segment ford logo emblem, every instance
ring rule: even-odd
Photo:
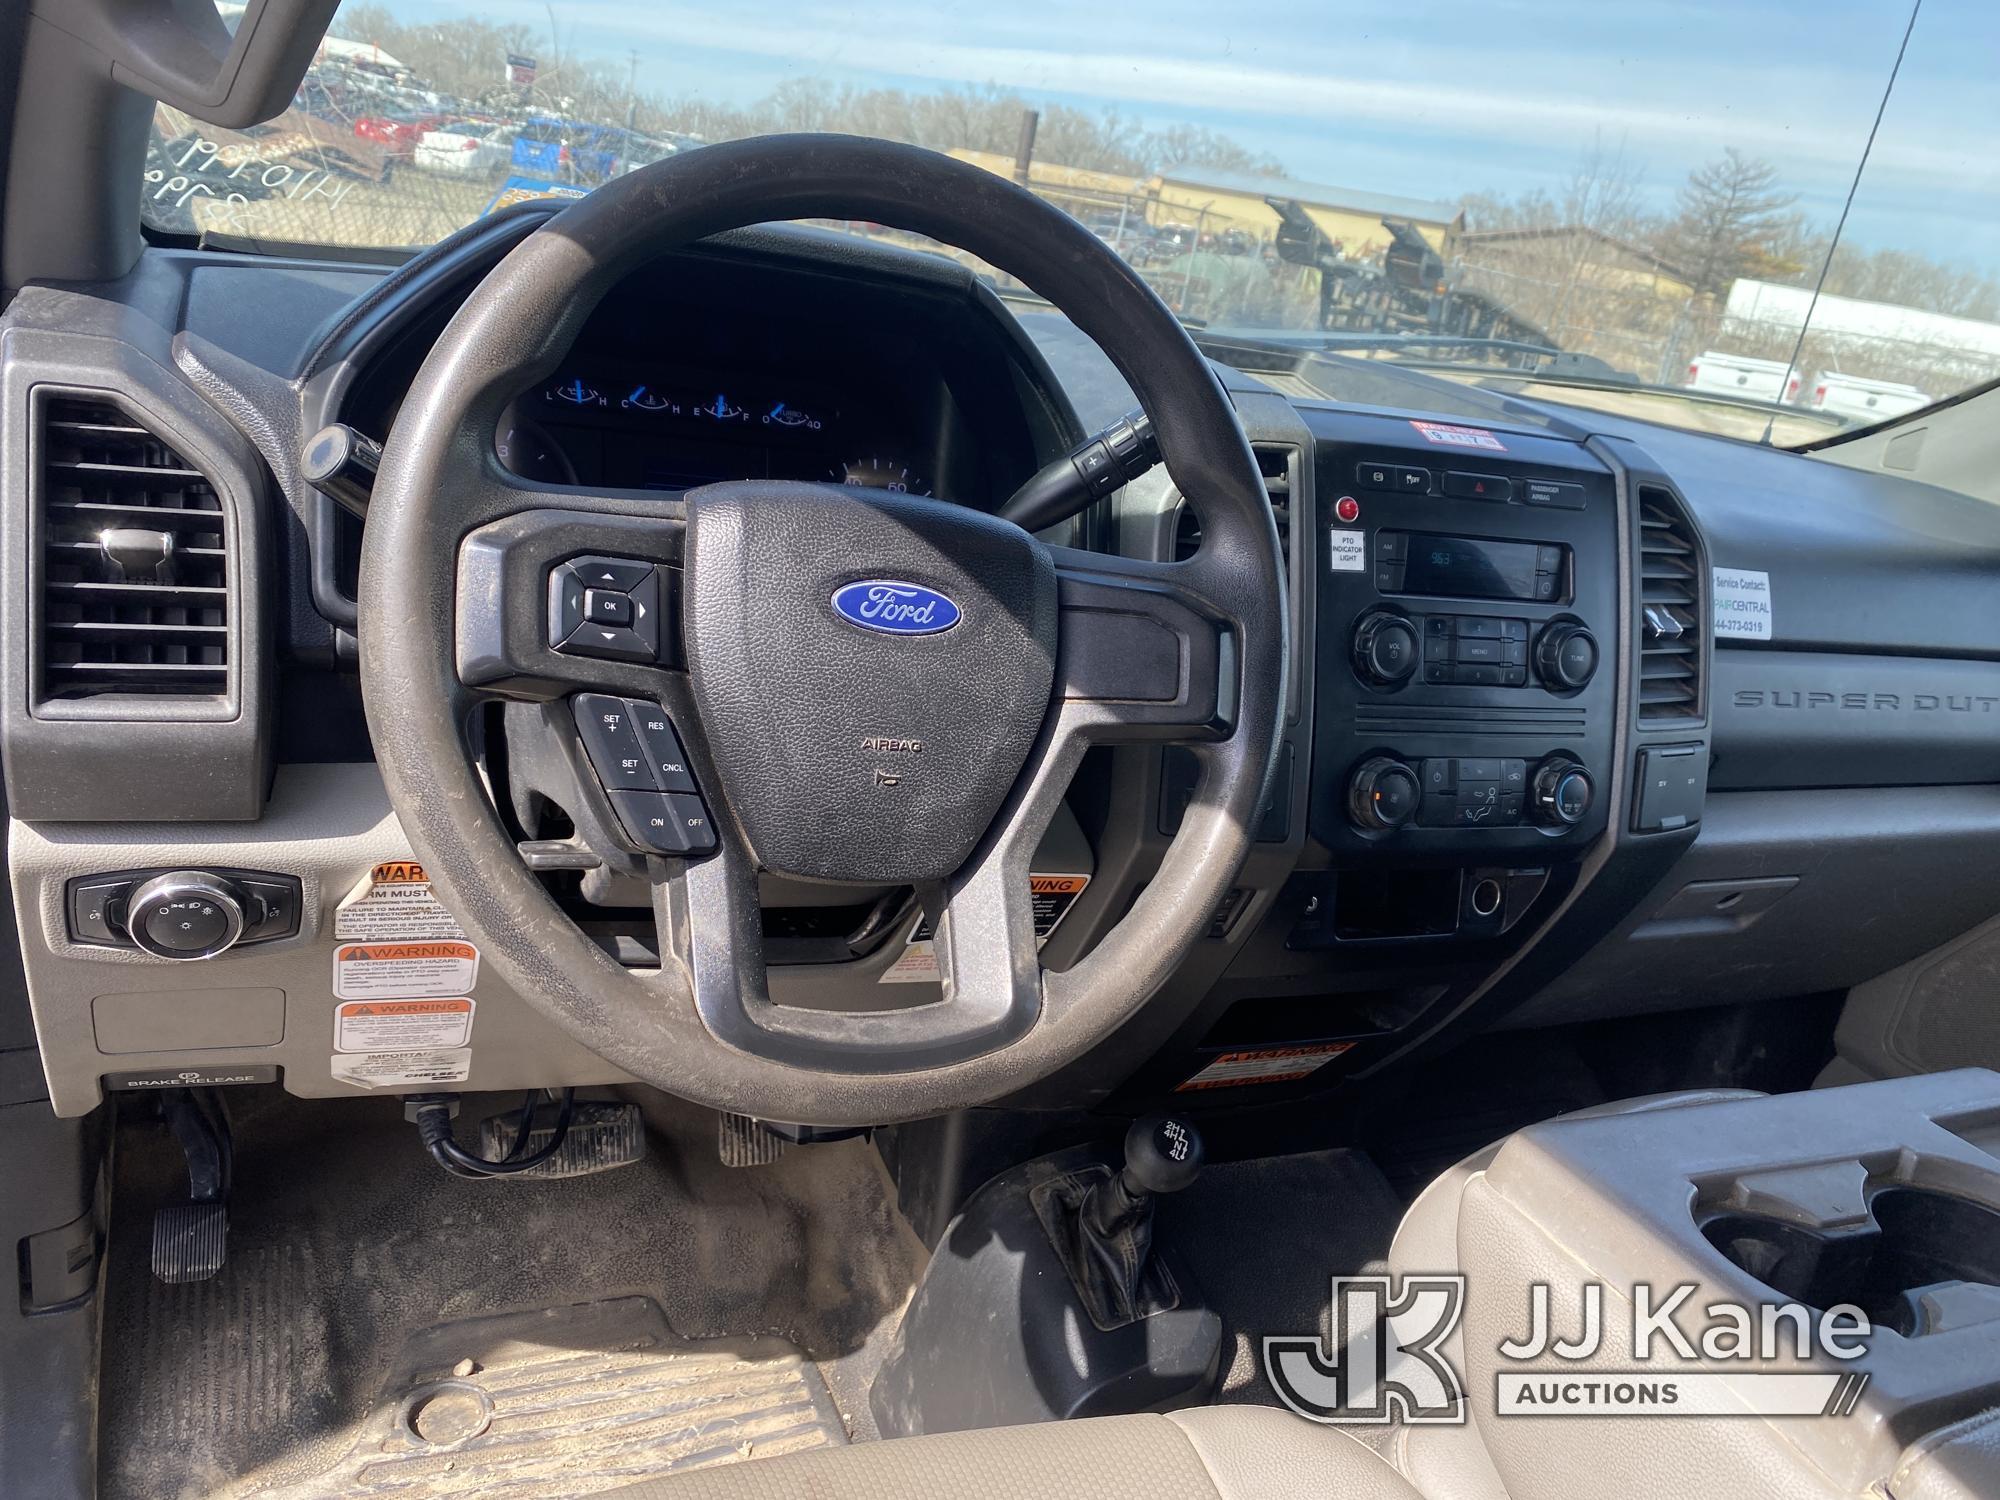
[[[864,629],[892,635],[922,635],[942,632],[955,626],[961,618],[961,610],[947,595],[921,585],[894,579],[871,579],[853,582],[838,589],[831,597],[832,608],[844,619]]]

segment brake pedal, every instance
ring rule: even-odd
[[[162,1091],[158,1102],[163,1116],[183,1150],[189,1177],[189,1203],[157,1209],[153,1227],[152,1270],[163,1283],[176,1284],[211,1279],[223,1269],[227,1256],[228,1198],[233,1168],[233,1139],[222,1103],[214,1091],[179,1088]]]
[[[637,1104],[610,1102],[575,1103],[570,1124],[560,1148],[546,1161],[512,1176],[525,1180],[579,1177],[634,1164],[645,1158],[647,1143],[642,1114]],[[496,1161],[503,1159],[514,1145],[523,1119],[521,1110],[487,1118],[481,1125],[481,1155]],[[547,1146],[552,1139],[554,1122],[544,1110],[518,1156],[530,1156]]]

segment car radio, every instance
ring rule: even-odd
[[[1316,413],[1319,473],[1353,481],[1321,487],[1314,545],[1318,629],[1313,834],[1338,854],[1394,849],[1398,858],[1546,861],[1552,844],[1582,843],[1605,828],[1617,673],[1603,670],[1618,634],[1619,546],[1616,487],[1611,473],[1581,444],[1542,434],[1468,431],[1492,445],[1461,469],[1441,455],[1412,449],[1410,427],[1380,413]]]
[[[1376,532],[1375,571],[1377,589],[1384,594],[1550,602],[1566,599],[1566,576],[1571,549],[1561,545],[1502,541],[1385,529]]]

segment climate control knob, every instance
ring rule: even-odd
[[[1416,672],[1421,653],[1421,643],[1415,627],[1407,618],[1387,611],[1367,615],[1357,626],[1353,646],[1353,659],[1356,672],[1364,681],[1383,686],[1397,686],[1408,680]]]
[[[244,894],[230,881],[203,871],[176,871],[148,879],[134,891],[127,906],[126,927],[132,942],[144,951],[162,958],[194,960],[212,957],[233,945],[245,930]]]
[[[1587,685],[1595,673],[1599,660],[1598,644],[1590,631],[1580,623],[1559,621],[1545,627],[1537,639],[1534,656],[1536,672],[1543,684],[1554,691],[1576,691]]]
[[[1587,815],[1594,799],[1594,783],[1582,766],[1573,760],[1558,756],[1544,761],[1536,769],[1530,784],[1530,812],[1535,821],[1550,826],[1563,827],[1576,825]]]
[[[1365,831],[1376,832],[1392,831],[1405,825],[1415,816],[1422,798],[1421,786],[1415,772],[1410,766],[1392,757],[1379,755],[1364,762],[1356,768],[1349,785],[1348,800],[1350,816],[1355,825]]]

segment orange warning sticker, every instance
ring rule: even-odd
[[[340,999],[381,999],[461,996],[475,986],[480,955],[474,945],[461,941],[345,943],[335,949],[333,991]]]
[[[1177,1086],[1176,1092],[1181,1092],[1291,1081],[1305,1077],[1353,1048],[1354,1042],[1334,1042],[1301,1046],[1225,1052],[1213,1057],[1203,1068]]]
[[[469,1042],[476,1008],[475,1000],[463,996],[445,998],[347,1001],[335,1006],[334,1047],[339,1052],[378,1052],[465,1047]]]
[[[439,940],[464,938],[460,925],[434,894],[425,867],[412,859],[377,862],[340,903],[334,917],[334,939],[343,942],[377,943],[404,940]]]

